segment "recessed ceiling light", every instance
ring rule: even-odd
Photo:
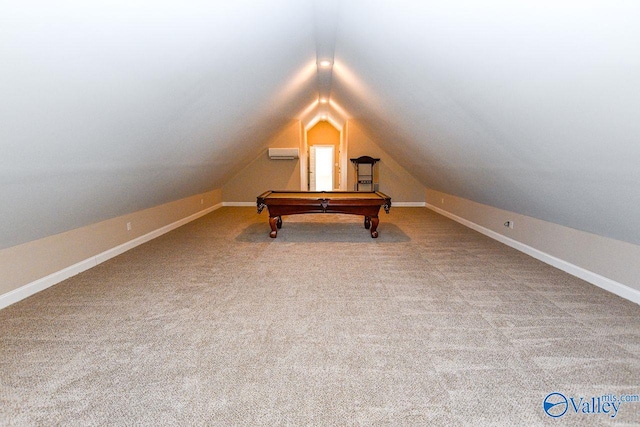
[[[325,98],[321,98],[320,101],[320,103],[325,104],[329,101]]]
[[[332,64],[333,63],[329,60],[325,60],[327,59],[319,61],[318,65],[321,67],[326,68],[331,66]]]

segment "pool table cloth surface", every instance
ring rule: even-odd
[[[345,191],[307,191],[309,192],[301,191],[268,191],[259,197],[274,199],[290,198],[295,199],[310,199],[314,200],[323,199],[363,199],[378,198],[383,199],[388,197],[379,192],[367,192]]]

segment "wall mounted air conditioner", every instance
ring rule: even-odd
[[[269,158],[275,160],[288,160],[295,159],[299,158],[299,148],[269,148],[268,151]]]

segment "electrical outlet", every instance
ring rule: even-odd
[[[200,203],[202,206],[204,204],[204,200],[205,199],[201,198]]]
[[[514,228],[514,222],[510,220],[509,220],[504,223],[504,226],[509,228],[512,229]]]
[[[127,231],[131,231],[132,229],[132,227],[131,222],[127,222],[126,225],[126,227]]]
[[[444,204],[444,198],[441,198],[441,204]]]

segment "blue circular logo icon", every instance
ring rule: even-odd
[[[567,412],[568,406],[568,401],[566,397],[562,394],[557,392],[553,392],[546,396],[543,402],[543,406],[545,413],[551,417],[557,418],[563,416]]]

